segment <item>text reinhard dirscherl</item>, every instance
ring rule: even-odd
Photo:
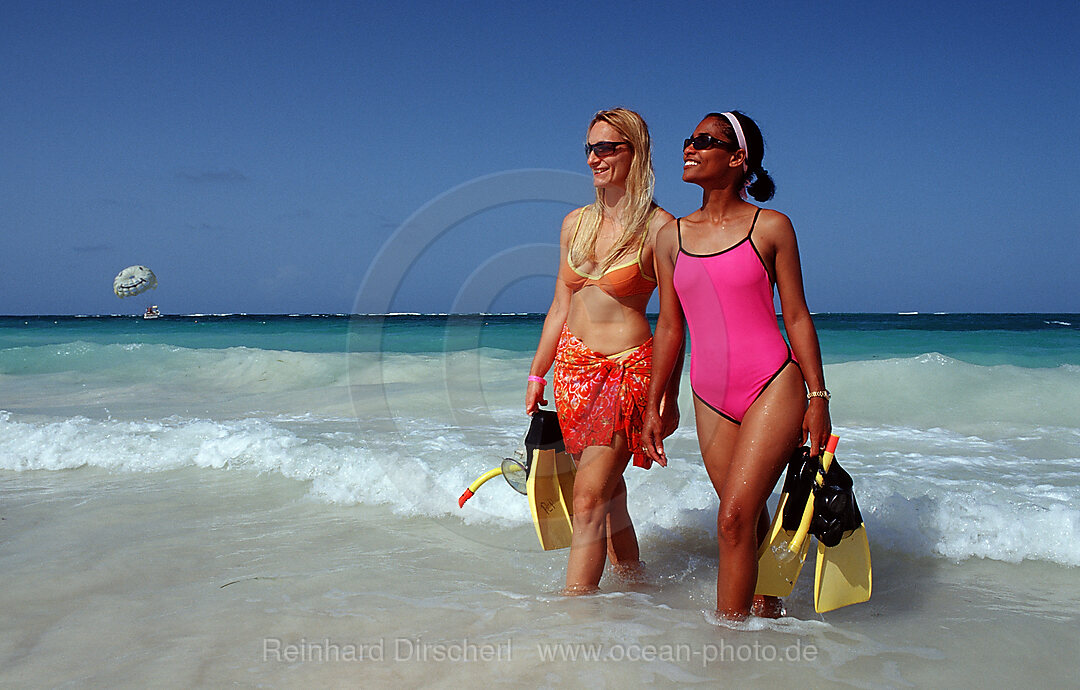
[[[264,638],[262,656],[263,662],[300,663],[372,662],[492,662],[512,661],[513,640],[494,643],[476,643],[465,638],[453,641],[429,642],[419,638],[380,639],[365,643],[336,642],[329,639],[285,641],[279,638]],[[812,644],[803,645],[801,641],[782,647],[758,642],[735,644],[722,641],[693,645],[688,643],[648,644],[536,643],[537,656],[544,662],[586,662],[653,661],[709,664],[731,662],[814,662],[818,656],[818,648]]]
[[[300,639],[294,642],[286,642],[277,638],[263,638],[263,661],[298,663],[385,661],[405,662],[414,661],[486,662],[511,660],[512,642],[508,640],[498,643],[474,643],[467,639],[445,642],[427,642],[420,638],[398,638],[391,640],[381,639],[366,643],[339,643],[329,639],[315,640]]]

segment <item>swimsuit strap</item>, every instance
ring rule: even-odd
[[[679,248],[680,252],[684,252],[681,234],[681,218],[677,218],[677,227]]]
[[[636,261],[640,277],[655,283],[656,278],[650,278],[644,271],[641,260],[645,244],[644,236],[637,250]]]
[[[768,278],[770,286],[776,284],[766,265],[765,261],[751,235],[756,225],[756,222],[761,211],[760,206],[755,214],[749,233],[748,231],[747,239],[756,256],[757,256]]]
[[[649,230],[649,225],[655,213],[655,209],[647,216],[644,228],[644,230],[641,235],[639,243],[638,256],[639,263],[641,253],[647,239]]]
[[[583,274],[574,267],[570,260],[570,251],[576,239],[576,237],[580,229],[581,222],[587,207],[582,207],[579,212],[572,237],[567,248],[567,254],[566,263],[573,271],[579,275],[583,275],[583,277],[589,278],[589,276]]]
[[[649,230],[649,226],[651,222],[655,216],[660,207],[656,206],[652,210],[648,215],[646,219],[644,231],[642,234],[642,244],[643,246],[646,238],[647,238]]]
[[[579,212],[573,235],[571,239],[571,244],[572,244],[580,228],[581,221],[583,216],[585,212],[585,206]]]
[[[650,213],[646,220],[645,228],[643,232],[637,253],[637,264],[640,276],[651,282],[656,283],[658,278],[649,276],[645,273],[641,262],[641,258],[649,231],[649,225],[659,209],[658,205]]]
[[[636,256],[639,268],[640,270],[640,258],[648,235],[649,225],[656,212],[659,207],[655,207],[649,214],[646,219],[644,230],[640,237],[638,250]],[[643,277],[647,277],[643,273]]]
[[[756,222],[760,213],[762,209],[759,207],[755,214],[749,232],[748,230],[747,238],[750,238],[753,231],[756,225]]]

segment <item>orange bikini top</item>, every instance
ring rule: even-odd
[[[617,298],[624,298],[634,295],[651,293],[657,284],[655,278],[646,275],[641,265],[641,258],[647,233],[643,233],[634,261],[608,268],[601,276],[590,276],[572,265],[567,256],[567,266],[573,274],[568,279],[562,278],[574,293],[585,287],[595,285],[611,296]],[[580,227],[582,212],[578,217],[575,235]]]

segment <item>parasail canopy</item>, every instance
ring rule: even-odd
[[[157,279],[155,275],[149,268],[139,265],[124,268],[114,279],[113,288],[115,294],[121,298],[138,295],[150,289],[157,289]]]

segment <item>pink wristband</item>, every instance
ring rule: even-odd
[[[546,386],[547,382],[542,376],[531,375],[528,377],[528,381],[533,382],[538,382]]]

